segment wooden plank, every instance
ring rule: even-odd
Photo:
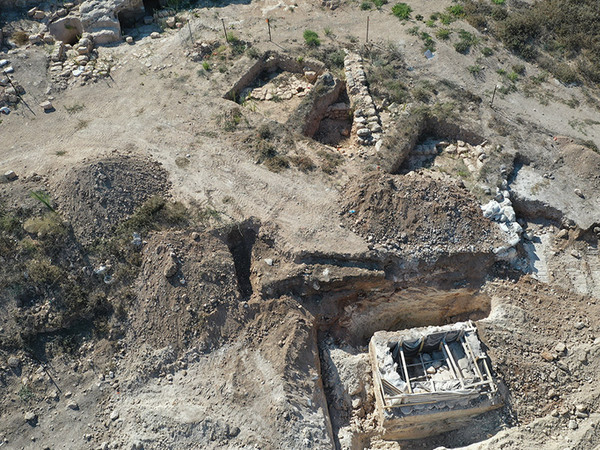
[[[442,348],[446,354],[449,360],[455,374],[459,380],[461,384],[461,385],[464,389],[465,382],[464,384],[464,378],[460,369],[454,360],[454,359],[446,342],[444,340]]]
[[[475,371],[483,382],[484,378],[478,366],[477,361],[477,360],[470,344],[467,340],[464,335],[461,338],[461,344],[463,344],[463,348],[467,348],[469,353],[470,353],[472,359],[475,366]]]

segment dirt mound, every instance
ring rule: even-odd
[[[382,175],[378,173],[369,175],[347,186],[345,193],[342,214],[345,221],[351,229],[367,239],[372,244],[381,244],[390,248],[404,245],[435,248],[448,252],[477,251],[489,252],[490,247],[499,237],[493,225],[483,217],[478,201],[469,193],[455,184],[420,174],[405,176]]]
[[[196,233],[184,232],[164,232],[152,235],[144,249],[141,270],[137,285],[138,299],[137,304],[132,308],[131,327],[131,335],[133,339],[141,339],[153,347],[172,346],[177,349],[186,347],[199,338],[217,338],[222,327],[237,329],[236,318],[243,314],[244,309],[239,303],[240,296],[233,257],[225,243],[208,233]]]
[[[489,318],[480,322],[478,326],[481,338],[489,348],[489,352],[495,370],[510,392],[507,400],[518,422],[528,423],[534,419],[558,411],[565,427],[575,402],[589,405],[598,401],[585,390],[580,388],[586,383],[592,383],[597,377],[597,370],[600,352],[595,332],[598,328],[599,306],[587,297],[571,293],[557,286],[551,287],[524,276],[519,282],[495,281],[488,284],[485,289],[494,299],[495,306]]]
[[[133,157],[120,156],[94,162],[88,165],[74,167],[57,187],[57,200],[60,210],[72,224],[77,237],[85,241],[92,240],[97,237],[106,237],[142,203],[153,196],[166,194],[170,186],[167,174],[160,164],[152,160]]]

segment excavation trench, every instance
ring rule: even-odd
[[[479,290],[489,262],[481,255],[472,255],[471,265],[464,265],[462,257],[453,261],[456,266],[429,267],[426,275],[408,274],[409,280],[399,281],[399,269],[393,270],[391,263],[378,265],[373,262],[348,261],[344,266],[314,265],[311,277],[304,278],[302,284],[297,280],[288,285],[287,292],[299,294],[302,304],[317,317],[317,338],[320,355],[320,367],[327,408],[332,427],[332,440],[337,448],[364,448],[372,438],[383,437],[374,429],[358,432],[351,423],[375,412],[376,404],[373,388],[373,378],[368,346],[373,336],[380,332],[414,329],[418,327],[443,326],[469,320],[481,320],[489,315],[491,304],[490,298]],[[431,432],[427,424],[415,427],[415,434]]]
[[[430,165],[441,150],[440,143],[461,141],[474,146],[484,142],[484,138],[478,134],[457,124],[435,118],[425,117],[413,117],[414,123],[406,124],[402,130],[392,133],[386,138],[387,146],[394,151],[389,157],[389,162],[385,165],[391,174],[405,174],[413,170]]]

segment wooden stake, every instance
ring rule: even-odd
[[[268,27],[269,40],[270,42],[272,41],[271,30],[270,23],[269,19],[266,19],[266,20]]]
[[[227,43],[229,42],[227,34],[225,25],[224,20],[225,19],[220,19],[222,20],[222,24],[225,37]]]
[[[367,19],[366,36],[366,43],[370,42],[369,41],[369,28],[370,18],[368,15]]]
[[[490,106],[493,106],[493,104],[495,96],[498,86],[496,84],[495,86],[492,98],[490,104]]]

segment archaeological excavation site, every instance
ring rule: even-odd
[[[175,0],[0,0],[0,433],[1,449],[381,449],[520,449],[583,450],[600,448],[600,58],[600,18],[595,0],[448,0],[366,1]]]

